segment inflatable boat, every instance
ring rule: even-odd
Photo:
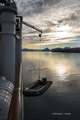
[[[37,96],[42,94],[51,86],[52,82],[53,81],[47,81],[47,79],[46,78],[42,78],[42,80],[38,80],[26,87],[23,91],[24,96]]]

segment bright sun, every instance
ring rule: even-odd
[[[61,26],[56,27],[56,37],[58,37],[62,38],[67,37],[71,35],[70,31],[71,29],[71,27],[69,26],[59,25]]]
[[[61,32],[62,30],[62,32],[66,31],[70,31],[71,27],[66,25],[65,27],[65,25],[61,25],[57,27],[56,30],[56,31]]]

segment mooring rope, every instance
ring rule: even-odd
[[[40,40],[39,44],[40,42],[39,48],[40,46],[39,57],[39,79],[38,77],[39,81],[41,77],[41,73],[40,75],[41,71],[41,65],[40,67],[41,63],[41,53],[40,55],[41,51],[41,43],[42,37],[41,39],[42,35],[43,34],[39,34],[40,39],[39,42]]]

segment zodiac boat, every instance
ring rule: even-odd
[[[28,86],[23,90],[23,94],[26,96],[37,96],[42,94],[49,88],[52,83],[52,81],[47,81],[47,78],[42,78],[42,80],[38,80],[34,82]]]

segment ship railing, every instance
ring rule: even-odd
[[[8,120],[22,120],[23,119],[22,116],[23,118],[22,111],[22,106],[24,106],[20,104],[22,104],[22,94],[21,81],[21,64],[19,64],[19,69],[17,71],[17,78],[16,78],[14,90],[12,96],[10,107],[8,115]]]

